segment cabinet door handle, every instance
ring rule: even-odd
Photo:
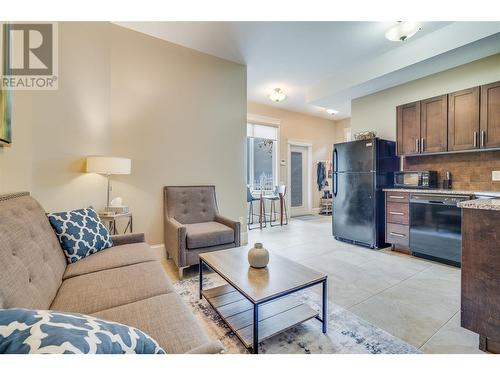
[[[390,236],[391,235],[398,237],[406,237],[406,235],[398,233],[392,232],[390,232]]]
[[[417,138],[415,139],[416,153],[419,153],[420,151],[419,143],[419,139]]]
[[[478,132],[474,131],[473,136],[473,147],[476,148],[477,148],[477,133]]]
[[[482,133],[481,134],[480,147],[485,147],[485,142],[486,134],[484,130],[480,132]]]
[[[397,196],[392,195],[388,196],[389,198],[398,199],[403,199],[406,197],[402,196]]]
[[[420,147],[421,148],[420,152],[424,152],[424,138],[421,138]]]
[[[399,212],[389,211],[389,214],[396,215],[401,215],[401,216],[405,214],[401,212]]]

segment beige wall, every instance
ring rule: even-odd
[[[346,118],[341,120],[335,121],[335,143],[341,143],[346,141],[345,136],[345,129],[347,129],[351,128],[351,118]]]
[[[258,103],[249,102],[247,106],[248,113],[275,118],[280,120],[280,140],[279,144],[280,160],[286,160],[286,166],[279,166],[279,181],[286,185],[288,180],[288,141],[292,140],[312,143],[312,208],[318,208],[320,195],[317,188],[316,181],[316,160],[331,160],[332,146],[336,139],[334,122],[331,120],[324,119],[282,109]]]
[[[147,240],[152,244],[163,243],[161,189],[166,184],[216,184],[220,210],[235,219],[245,214],[246,67],[200,53],[107,23],[85,23],[59,23],[59,91],[18,92],[14,93],[13,134],[13,147],[0,149],[0,192],[30,190],[47,211],[63,210],[91,205],[101,209],[105,202],[105,180],[103,176],[83,173],[86,155],[103,154],[132,158],[132,174],[128,176],[115,176],[113,196],[122,196],[134,213],[134,230],[146,232]]]
[[[32,185],[32,159],[33,161],[32,138],[31,103],[31,96],[25,92],[15,91],[13,94],[13,116],[15,123],[13,127],[13,146],[5,147],[0,146],[0,192],[9,192],[30,190]]]
[[[101,207],[105,204],[105,179],[101,176],[82,173],[84,166],[84,156],[90,154],[104,154],[110,148],[109,127],[109,46],[106,40],[108,23],[60,23],[58,51],[59,67],[59,89],[55,91],[14,91],[13,110],[13,143],[11,147],[0,149],[0,192],[8,192],[26,190],[39,200],[47,211],[63,210],[90,205]]]
[[[417,80],[389,89],[370,95],[353,100],[351,108],[352,128],[353,133],[366,130],[374,130],[379,137],[395,140],[396,134],[396,106],[402,104],[435,96],[467,88],[500,80],[500,53],[493,56],[486,58]]]
[[[111,67],[111,134],[113,154],[132,158],[132,175],[115,178],[115,194],[122,196],[134,210],[141,230],[145,230],[152,243],[163,243],[162,214],[162,187],[166,185],[215,184],[220,212],[233,218],[245,217],[246,156],[245,151],[246,129],[246,67],[175,45],[114,25],[112,32]]]

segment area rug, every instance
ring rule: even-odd
[[[363,354],[413,354],[420,353],[416,348],[363,320],[347,310],[331,302],[329,302],[329,323],[327,335],[321,332],[321,324],[317,319],[312,319],[262,342],[259,347],[260,353],[277,354],[308,354],[315,353],[346,354],[350,353]],[[226,349],[226,353],[244,354],[249,353],[241,342],[204,298],[201,301],[198,297],[198,276],[176,282],[174,286],[177,292],[191,308],[211,338],[220,340]],[[300,299],[320,312],[321,297],[316,293],[307,289],[295,294]],[[207,272],[204,276],[204,288],[209,288],[221,285],[226,282],[216,274]]]

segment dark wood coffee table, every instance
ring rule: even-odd
[[[327,275],[316,271],[283,257],[271,253],[269,265],[265,268],[256,269],[249,266],[247,258],[247,251],[241,248],[232,249],[200,254],[199,267],[199,299],[205,298],[243,343],[247,349],[252,348],[253,353],[258,353],[258,344],[268,338],[310,319],[315,318],[322,322],[322,332],[327,333]],[[321,318],[317,311],[290,294],[322,283],[322,305]],[[203,265],[207,266],[227,281],[225,285],[209,289],[203,290]]]

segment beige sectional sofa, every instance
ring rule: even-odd
[[[77,312],[133,326],[149,334],[169,353],[220,353],[223,348],[220,342],[210,340],[186,305],[176,293],[155,252],[145,243],[143,234],[113,236],[114,246],[69,265],[41,205],[26,192],[7,195],[0,195],[0,308],[20,307],[25,308]]]

